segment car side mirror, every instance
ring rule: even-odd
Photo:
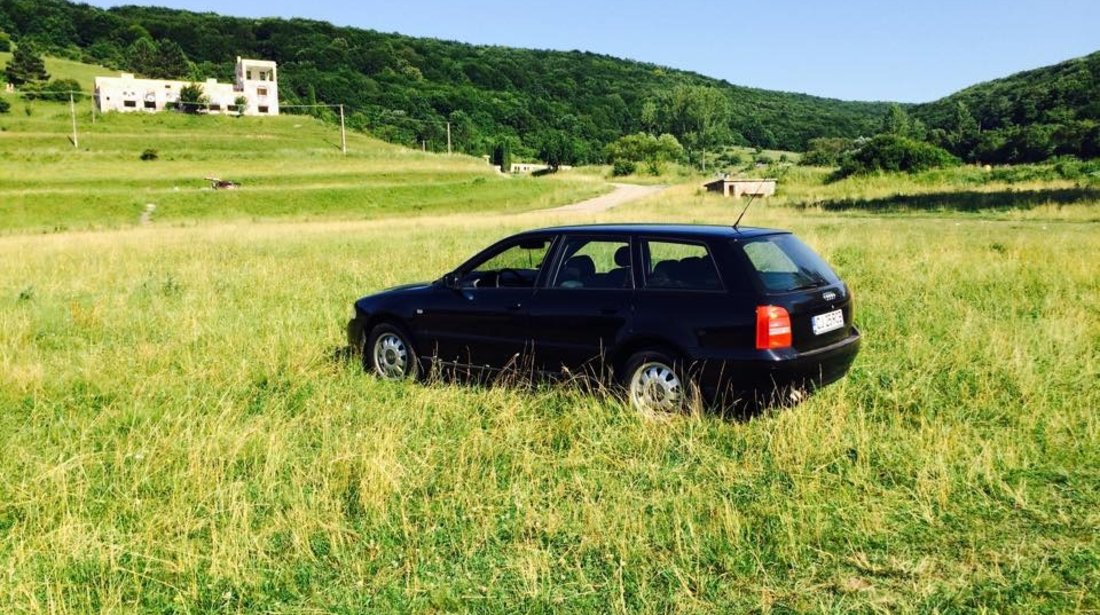
[[[444,275],[442,279],[443,285],[448,288],[455,289],[460,288],[461,280],[461,275],[456,272],[451,272]]]

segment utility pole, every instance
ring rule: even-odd
[[[72,127],[73,131],[72,136],[72,140],[74,148],[78,148],[78,140],[77,127],[75,113],[75,101],[72,92],[70,92],[70,108],[72,123]]]
[[[344,155],[346,156],[347,152],[347,144],[346,137],[345,124],[344,105],[340,103],[339,108],[340,119],[341,135],[341,148]]]
[[[451,131],[451,123],[447,121],[447,151],[449,156],[452,152]]]
[[[96,101],[94,93],[90,98],[91,108],[91,115],[92,123],[95,124],[96,120]]]

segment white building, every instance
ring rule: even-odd
[[[236,58],[236,84],[219,83],[212,78],[201,84],[204,95],[210,100],[206,110],[211,113],[238,113],[236,100],[243,96],[247,101],[244,115],[279,115],[279,105],[276,63],[271,61]],[[114,111],[128,112],[133,111],[157,112],[169,108],[174,108],[179,101],[179,91],[191,82],[183,81],[136,78],[132,73],[122,73],[120,77],[95,77],[95,98],[97,107],[101,112]]]

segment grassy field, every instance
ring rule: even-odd
[[[44,62],[51,79],[74,79],[80,84],[82,90],[89,92],[94,91],[94,80],[96,76],[117,76],[119,71],[104,67],[51,56],[44,56]],[[6,66],[12,57],[12,52],[0,52],[0,66]]]
[[[0,244],[0,571],[0,610],[7,612],[722,612],[947,612],[970,611],[1060,612],[1100,610],[1100,386],[1100,232],[1089,220],[1003,220],[972,213],[940,218],[805,210],[774,204],[751,212],[751,223],[793,228],[832,261],[854,288],[865,347],[849,377],[798,406],[738,423],[707,414],[647,421],[616,400],[557,388],[535,390],[381,383],[333,357],[352,298],[400,282],[435,277],[486,243],[514,229],[596,218],[542,213],[254,224],[246,222],[1,237]],[[732,205],[686,186],[600,218],[728,221]]]
[[[15,101],[0,130],[0,613],[728,612],[1100,612],[1100,201],[1092,174],[1056,173],[1053,166],[986,170],[976,168],[826,183],[827,169],[786,170],[778,197],[753,204],[748,224],[791,228],[831,261],[854,290],[864,349],[848,377],[798,405],[737,422],[712,414],[644,419],[616,398],[554,387],[536,389],[381,383],[339,357],[350,303],[362,294],[403,282],[435,278],[497,237],[534,226],[602,220],[730,222],[741,204],[701,192],[697,176],[650,199],[598,215],[533,211],[607,190],[598,170],[537,179],[498,176],[477,159],[420,154],[354,134],[343,157],[333,127],[297,117],[244,120],[179,116],[81,116],[79,150],[66,141],[66,107]],[[211,192],[201,178],[210,174],[243,182],[238,192]],[[148,202],[157,204],[149,224],[138,224]],[[156,162],[137,159],[147,147],[159,150]]]
[[[204,220],[248,220],[367,219],[399,214],[480,213],[544,208],[568,203],[607,191],[604,181],[587,176],[537,178],[501,176],[480,159],[417,152],[349,132],[347,157],[341,153],[339,130],[309,117],[244,118],[171,114],[101,114],[93,124],[90,102],[82,103],[78,119],[78,148],[73,148],[68,104],[31,102],[28,115],[21,100],[13,100],[12,112],[0,118],[0,231],[23,230],[47,231],[134,226],[151,204],[155,223],[190,224]],[[238,191],[212,191],[206,177],[229,178],[242,184]],[[157,160],[140,160],[146,149],[156,150]]]

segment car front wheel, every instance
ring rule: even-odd
[[[630,401],[634,408],[646,414],[668,414],[681,412],[687,409],[690,384],[686,378],[682,365],[664,353],[655,351],[644,351],[635,354],[627,361],[625,372],[625,384]]]
[[[418,372],[418,364],[416,355],[408,336],[399,328],[386,322],[372,328],[366,340],[363,350],[363,360],[364,368],[382,379],[394,381],[415,377]]]

